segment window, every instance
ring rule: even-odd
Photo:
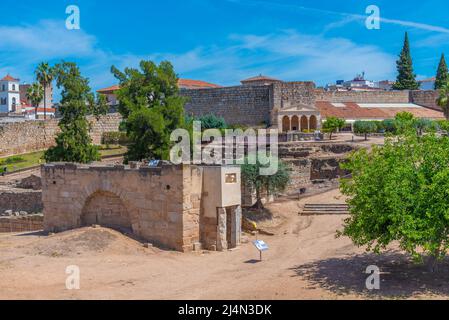
[[[2,91],[6,91],[6,86],[4,83],[2,86]]]
[[[12,91],[16,91],[16,87],[14,83],[12,86]]]

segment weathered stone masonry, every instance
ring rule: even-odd
[[[53,119],[42,121],[28,121],[0,124],[0,157],[43,150],[53,146],[55,142],[55,138],[59,131],[58,120]],[[88,117],[91,127],[90,135],[94,144],[101,144],[102,135],[106,132],[118,131],[119,125],[121,121],[121,117],[118,113],[114,113],[103,116],[98,120],[93,117]]]
[[[47,231],[60,231],[97,224],[132,233],[152,243],[180,251],[191,251],[202,245],[205,249],[220,250],[236,246],[240,243],[240,207],[241,203],[240,186],[240,169],[236,167],[173,165],[165,164],[155,168],[145,167],[132,169],[124,166],[86,166],[70,164],[48,164],[41,167],[42,174],[44,213],[44,226]],[[221,179],[211,179],[210,175],[220,175]],[[221,229],[223,219],[229,220]],[[222,215],[223,210],[227,211],[228,217]],[[232,183],[227,183],[230,174]],[[214,185],[217,181],[221,181],[219,185]]]

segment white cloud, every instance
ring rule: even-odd
[[[288,30],[262,35],[249,34],[243,35],[229,35],[229,45],[220,47],[212,44],[194,48],[178,54],[167,52],[151,53],[147,55],[117,54],[99,48],[96,37],[83,31],[71,31],[64,29],[64,21],[43,21],[35,25],[9,26],[0,26],[0,70],[2,74],[8,72],[27,81],[32,81],[34,67],[43,60],[74,59],[80,63],[82,72],[91,79],[91,86],[96,89],[113,84],[115,80],[109,71],[112,64],[121,69],[128,67],[137,67],[140,60],[149,59],[157,61],[168,60],[173,63],[177,72],[183,77],[191,77],[226,85],[237,85],[241,79],[261,73],[267,74],[286,80],[314,80],[321,85],[341,78],[347,79],[362,71],[366,72],[368,77],[375,79],[391,78],[394,74],[394,65],[395,57],[385,53],[378,47],[365,45],[361,46],[347,39],[341,38],[327,38],[323,35],[309,35],[300,33],[294,30]]]

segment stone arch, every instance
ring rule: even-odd
[[[290,120],[288,116],[284,116],[282,120],[282,132],[286,132],[290,131]]]
[[[300,130],[299,123],[299,117],[295,115],[294,115],[291,120],[291,130],[294,131],[298,131]]]
[[[301,131],[304,131],[309,129],[308,124],[308,119],[304,114],[301,118],[300,122],[301,126]]]
[[[113,193],[108,191],[99,190],[90,195],[86,200],[82,209],[80,219],[80,226],[89,226],[95,224],[125,232],[132,231],[132,227],[131,214],[120,197]]]
[[[314,115],[312,115],[309,120],[310,128],[312,130],[316,130],[317,128],[317,122],[318,124],[317,117]]]

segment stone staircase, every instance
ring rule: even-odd
[[[348,204],[305,204],[300,213],[302,215],[316,215],[337,214],[349,214]]]

